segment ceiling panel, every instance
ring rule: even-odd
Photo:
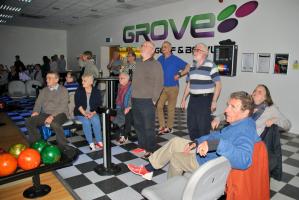
[[[62,29],[67,29],[71,26],[79,25],[106,17],[107,16],[118,16],[132,12],[160,6],[169,3],[183,0],[123,0],[126,2],[121,3],[116,0],[34,0],[30,3],[25,3],[18,0],[0,0],[0,6],[3,4],[23,8],[20,12],[5,11],[0,9],[0,14],[9,14],[15,16],[10,19],[6,19],[6,23],[0,23],[0,24],[20,26],[26,26],[43,28]]]

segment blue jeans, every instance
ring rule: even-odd
[[[101,124],[100,122],[99,115],[97,114],[90,119],[87,118],[83,116],[76,116],[76,120],[77,118],[82,124],[84,134],[88,143],[93,143],[92,134],[92,129],[94,134],[96,142],[102,142]]]

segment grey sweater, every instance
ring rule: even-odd
[[[58,89],[56,90],[51,91],[48,87],[43,88],[40,93],[35,103],[33,110],[33,112],[43,113],[50,114],[54,116],[64,112],[69,119],[68,104],[68,92],[66,88],[62,86],[59,85]]]
[[[163,73],[161,64],[157,61],[152,58],[145,61],[139,62],[136,63],[136,69],[133,76],[132,85],[132,98],[150,98],[155,102],[157,102],[163,87]]]

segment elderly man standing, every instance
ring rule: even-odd
[[[171,43],[165,40],[162,45],[162,51],[163,55],[162,55],[157,59],[161,64],[163,69],[164,79],[164,84],[163,90],[157,105],[157,109],[159,124],[159,129],[158,134],[164,134],[172,132],[174,121],[175,109],[178,95],[179,91],[179,83],[178,78],[188,73],[191,66],[178,57],[172,54],[171,50],[172,48]],[[165,126],[164,112],[163,109],[167,100],[169,106],[167,107],[168,111],[167,126]]]
[[[48,72],[46,77],[47,87],[42,89],[35,103],[31,117],[26,119],[25,124],[28,130],[29,138],[29,142],[32,143],[40,139],[41,135],[38,130],[38,127],[45,125],[49,125],[53,130],[56,134],[56,138],[58,145],[60,149],[65,149],[67,142],[67,140],[64,135],[64,131],[62,125],[64,123],[68,120],[68,114],[69,116],[68,107],[68,92],[66,88],[58,84],[59,76],[57,72]]]
[[[162,67],[160,63],[153,58],[154,53],[155,49],[155,45],[151,41],[147,41],[142,44],[141,48],[142,62],[137,62],[132,82],[132,108],[134,123],[134,127],[136,131],[138,138],[139,147],[145,149],[144,157],[147,158],[156,148],[155,123],[155,104],[159,97],[162,90],[163,82],[163,76]]]
[[[221,83],[219,74],[217,66],[211,61],[207,59],[208,53],[208,48],[204,43],[199,43],[194,47],[193,52],[193,64],[187,77],[187,82],[183,98],[181,103],[181,107],[185,110],[187,105],[186,102],[187,97],[190,95],[189,103],[187,113],[187,125],[191,141],[209,132],[211,128],[211,112],[215,112],[217,105],[217,101],[221,91]]]
[[[176,137],[172,139],[149,157],[149,163],[145,166],[137,166],[132,164],[128,164],[128,168],[134,173],[140,175],[146,179],[151,180],[155,169],[160,169],[169,163],[168,178],[180,175],[184,172],[193,172],[203,164],[208,161],[221,156],[227,157],[233,169],[237,169],[244,170],[251,166],[252,162],[252,157],[254,146],[260,139],[257,134],[254,120],[250,117],[254,108],[253,101],[250,95],[243,91],[232,93],[225,109],[226,120],[230,125],[220,130],[198,138],[192,141],[182,138]]]

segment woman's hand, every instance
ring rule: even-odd
[[[215,117],[211,123],[211,127],[213,131],[214,129],[215,131],[216,127],[217,129],[220,123],[220,120],[216,118]]]
[[[266,121],[266,127],[270,127],[276,122],[276,118],[272,118]]]

